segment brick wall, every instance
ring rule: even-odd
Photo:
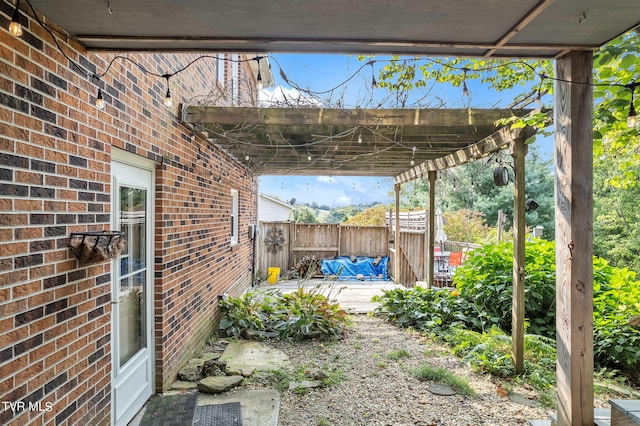
[[[155,326],[156,389],[166,389],[183,363],[207,340],[218,314],[217,295],[225,292],[238,293],[250,284],[251,244],[246,235],[247,224],[256,222],[257,181],[252,173],[178,122],[179,103],[201,94],[229,92],[216,83],[215,61],[202,60],[170,80],[174,105],[167,109],[162,102],[166,89],[166,80],[143,74],[138,66],[118,58],[101,82],[107,107],[101,111],[94,107],[97,83],[71,65],[54,44],[51,35],[24,15],[25,34],[17,40],[6,31],[14,2],[0,1],[0,424],[25,425],[31,424],[82,425],[109,423],[111,404],[111,305],[111,262],[81,266],[67,249],[70,232],[109,229],[111,208],[111,151],[113,146],[157,162],[156,183],[154,314]],[[67,56],[91,72],[102,73],[115,55],[94,55],[62,36],[57,39]],[[152,72],[161,74],[175,71],[194,59],[195,55],[126,54]],[[231,188],[240,191],[239,245],[229,246]],[[3,402],[34,402],[41,410],[10,410]],[[247,64],[239,64],[240,81],[250,80]]]

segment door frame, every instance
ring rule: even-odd
[[[155,373],[156,369],[155,360],[155,347],[154,294],[155,222],[155,162],[116,148],[112,148],[111,165],[115,162],[140,169],[150,173],[148,205],[149,216],[146,249],[148,265],[147,272],[148,294],[146,300],[146,306],[148,324],[147,333],[147,340],[149,347],[150,371],[151,395],[155,394]],[[121,424],[126,425],[137,413],[144,404],[139,407],[132,406],[127,410],[118,423],[116,421],[116,406],[114,385],[117,371],[119,367],[115,365],[118,345],[115,334],[114,325],[115,320],[112,308],[110,321],[111,329],[111,425],[117,426]],[[116,276],[116,268],[119,268],[118,259],[114,259],[111,264],[112,300],[112,307],[115,302],[113,292],[114,280]],[[111,223],[113,227],[116,222],[116,210],[117,202],[112,197],[111,206]],[[115,175],[111,169],[111,197],[119,196],[114,192],[118,186]],[[135,360],[136,356],[127,362]]]

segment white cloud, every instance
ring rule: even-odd
[[[336,183],[335,179],[334,179],[330,176],[319,176],[316,178],[317,182],[334,184]]]
[[[334,200],[333,206],[335,207],[340,206],[346,206],[352,204],[352,201],[350,197],[346,196],[341,196]]]
[[[265,107],[318,107],[322,105],[320,100],[293,88],[285,88],[281,86],[278,86],[272,89],[264,89],[259,92],[259,102],[260,106]]]

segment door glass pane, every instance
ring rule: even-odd
[[[119,353],[120,367],[125,363],[142,348],[146,347],[145,307],[146,294],[145,287],[147,270],[145,262],[146,256],[146,231],[147,227],[146,206],[147,190],[136,188],[120,187],[120,220],[121,230],[125,233],[126,247],[120,258],[119,332]]]

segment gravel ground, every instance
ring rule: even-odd
[[[356,314],[352,332],[343,340],[336,342],[286,342],[276,341],[266,343],[287,353],[295,367],[312,370],[317,369],[342,376],[342,380],[330,387],[313,389],[301,394],[291,391],[282,391],[279,426],[296,426],[415,425],[433,426],[494,425],[527,425],[526,420],[548,418],[548,410],[520,405],[509,400],[498,382],[487,375],[476,374],[449,353],[443,346],[412,332],[400,329],[380,318]],[[415,378],[410,371],[425,363],[445,368],[468,382],[477,393],[476,397],[434,395],[426,389],[434,383]],[[265,378],[252,380],[246,387],[274,386]],[[394,361],[387,355],[399,350],[407,351],[408,355]],[[535,392],[515,387],[510,390],[535,399]]]

